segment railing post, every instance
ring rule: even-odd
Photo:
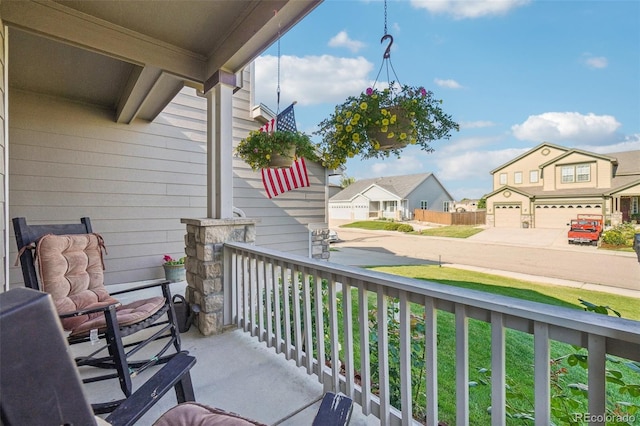
[[[468,345],[468,321],[466,305],[456,304],[455,309],[456,339],[456,413],[457,425],[462,426],[469,426],[469,388]]]
[[[491,314],[491,353],[492,357],[491,362],[492,367],[491,378],[491,400],[492,404],[491,417],[493,426],[501,426],[505,424],[506,420],[506,392],[505,385],[506,381],[505,356],[505,319],[503,314],[493,311]]]
[[[535,406],[534,410],[535,414],[535,426],[545,426],[551,423],[550,408],[550,360],[549,337],[549,327],[546,323],[534,322],[534,384]]]

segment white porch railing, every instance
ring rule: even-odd
[[[410,304],[422,306],[425,321],[426,425],[438,425],[438,356],[451,358],[451,354],[437,353],[437,311],[451,312],[455,317],[456,420],[458,425],[469,425],[469,342],[468,325],[470,319],[489,323],[491,328],[491,416],[493,426],[506,423],[506,397],[505,334],[508,329],[533,334],[534,369],[535,425],[548,425],[551,417],[550,400],[550,341],[555,340],[588,349],[588,410],[590,414],[605,414],[605,364],[607,354],[640,362],[640,322],[538,303],[318,261],[241,243],[226,243],[225,249],[225,282],[227,318],[312,374],[316,374],[326,389],[345,393],[361,406],[364,414],[374,414],[385,425],[412,425],[411,322]],[[399,376],[392,379],[400,382],[401,410],[392,407],[390,401],[388,306],[389,300],[397,301],[396,319],[399,326]],[[374,384],[369,360],[374,346],[369,337],[369,309],[352,310],[353,289],[359,307],[366,307],[375,297],[379,377]],[[326,280],[326,299],[321,302],[316,296],[322,294],[322,280]],[[354,315],[361,326],[353,330]],[[342,362],[324,362],[338,359]]]

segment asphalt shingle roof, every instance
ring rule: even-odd
[[[356,181],[337,194],[330,198],[330,201],[348,201],[365,190],[369,187],[374,184],[388,191],[402,199],[406,198],[415,188],[433,174],[431,173],[418,174],[395,176],[364,179]]]

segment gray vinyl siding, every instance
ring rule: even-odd
[[[420,207],[420,201],[424,200],[428,201],[428,210],[437,211],[443,211],[443,205],[444,201],[453,201],[450,197],[447,192],[433,176],[430,176],[413,191],[409,195],[407,198],[408,202],[408,209],[410,214],[413,215],[413,210]]]
[[[108,253],[105,259],[107,284],[164,277],[161,262],[163,254],[183,256],[185,228],[179,219],[206,217],[206,101],[196,95],[193,89],[185,88],[152,123],[138,120],[128,125],[114,123],[113,112],[88,105],[17,90],[11,90],[10,217],[25,216],[30,223],[63,223],[77,221],[84,216],[91,217],[94,230],[105,237]],[[240,159],[234,159],[234,204],[245,211],[248,217],[258,217],[262,220],[257,229],[257,244],[304,255],[308,255],[308,223],[324,222],[324,168],[309,164],[312,187],[282,195],[272,200],[266,198],[258,173],[252,172]],[[242,89],[234,97],[234,141],[260,125],[249,119],[248,90]],[[14,266],[11,270],[12,287],[22,282],[20,269]],[[11,259],[16,257],[15,238],[11,229],[10,239]]]

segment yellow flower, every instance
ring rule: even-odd
[[[359,107],[360,107],[360,109],[364,111],[367,110],[368,106],[366,102],[362,102]]]
[[[407,138],[408,137],[406,133],[404,132],[402,132],[399,137],[401,141],[402,140],[403,140]]]
[[[377,142],[379,141],[375,141],[374,146],[375,149],[379,149],[380,148],[380,144]]]
[[[385,116],[389,115],[389,113],[386,109],[382,108],[380,111],[383,116]]]
[[[389,119],[385,118],[382,121],[382,125],[385,127],[389,125],[390,123]]]
[[[395,124],[397,120],[397,114],[396,116],[395,114],[391,116],[390,121],[391,124]]]
[[[354,153],[350,151],[348,153],[348,157],[351,158],[355,157],[354,156]]]
[[[346,131],[350,133],[352,132],[353,128],[349,123],[345,128]]]
[[[394,132],[388,132],[387,137],[389,139],[393,138],[394,136]]]
[[[360,142],[360,134],[356,133],[355,132],[352,136],[352,140],[357,143]]]
[[[347,111],[346,113],[345,111],[345,115],[348,119],[349,118],[352,116],[352,112],[351,111]]]
[[[270,160],[271,157],[270,154],[266,154],[265,158],[268,160]]]
[[[382,132],[386,133],[388,130],[388,126],[385,125],[380,128],[381,132]]]
[[[359,113],[355,113],[353,117],[353,120],[358,121],[360,120],[361,116]]]

